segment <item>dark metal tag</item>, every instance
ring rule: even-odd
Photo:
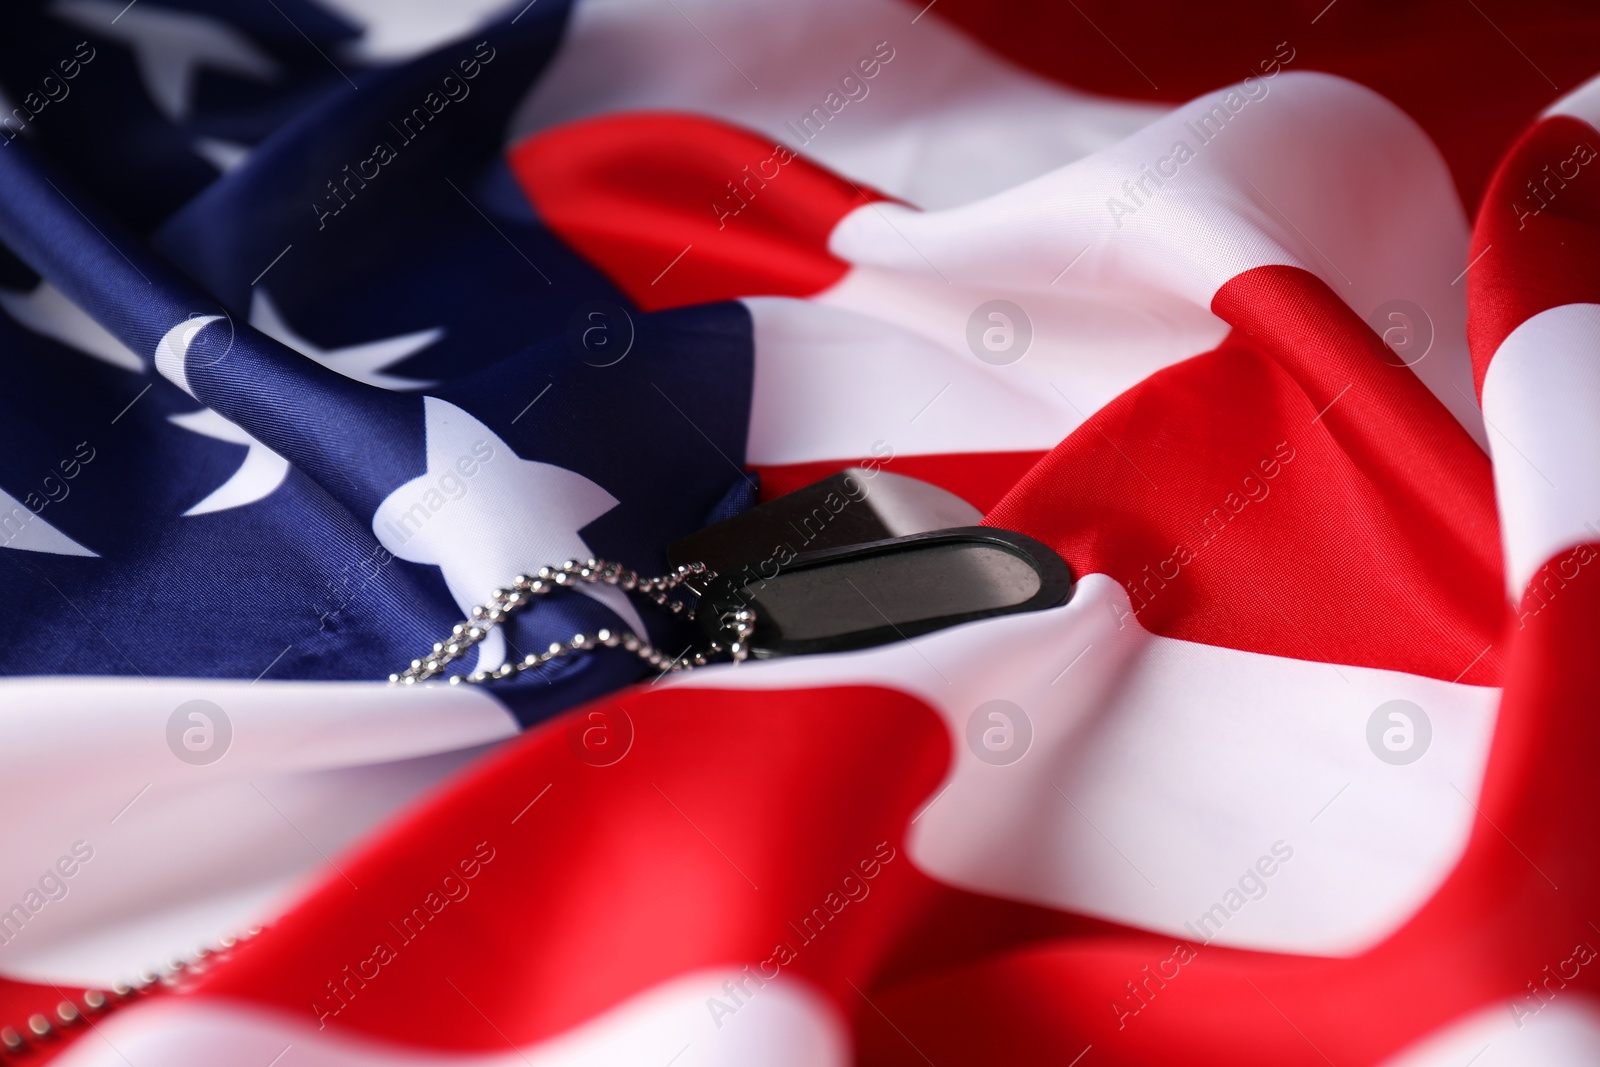
[[[679,539],[668,546],[668,561],[673,566],[701,561],[720,575],[772,576],[800,554],[894,538],[930,530],[973,525],[983,517],[976,508],[942,488],[920,480],[891,473],[851,468]]]
[[[725,637],[725,621],[743,607],[754,609],[757,625],[747,644],[756,658],[856,649],[904,639],[981,618],[1053,607],[1067,600],[1075,584],[1070,568],[1051,548],[1025,535],[997,528],[966,526],[798,554],[772,572],[725,574],[708,585],[697,609],[697,620],[713,641]]]

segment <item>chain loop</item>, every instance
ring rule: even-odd
[[[478,644],[504,619],[555,590],[586,584],[605,584],[645,596],[669,612],[693,620],[694,609],[670,594],[693,577],[707,581],[717,576],[703,562],[681,565],[668,575],[646,578],[619,564],[592,558],[584,561],[568,560],[558,567],[541,567],[533,574],[518,574],[509,588],[495,588],[487,602],[472,609],[469,618],[453,626],[449,636],[433,645],[432,651],[389,679],[392,684],[411,685],[434,678]],[[506,678],[569,654],[601,647],[620,647],[635,654],[661,673],[684,671],[707,665],[714,656],[727,653],[735,664],[748,657],[748,640],[755,627],[755,614],[747,607],[723,615],[720,628],[733,639],[712,641],[705,650],[670,657],[634,633],[601,628],[594,635],[579,633],[564,641],[552,642],[543,652],[527,654],[519,660],[509,660],[494,669],[449,676],[449,684],[479,684]]]

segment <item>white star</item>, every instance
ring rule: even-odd
[[[42,281],[29,293],[0,289],[0,307],[16,321],[29,330],[77,349],[95,358],[123,369],[137,372],[145,370],[144,361],[50,283]]]
[[[278,311],[263,287],[252,293],[250,324],[261,332],[345,377],[384,389],[397,390],[425,388],[435,383],[382,373],[385,368],[438,341],[445,333],[440,327],[365,343],[330,349],[320,348],[294,331]]]
[[[524,459],[478,419],[447,401],[425,396],[427,471],[393,491],[378,507],[371,525],[386,550],[407,561],[438,566],[463,616],[518,574],[593,555],[577,531],[618,505],[616,498],[588,478],[559,466]],[[587,585],[581,590],[613,609],[638,634],[646,632],[634,606],[618,587]],[[504,637],[497,628],[480,647],[477,669],[493,669],[505,660]]]
[[[41,281],[29,294],[0,289],[0,307],[28,330],[61,342],[95,358],[128,371],[144,371],[144,361],[50,283]],[[275,490],[288,474],[288,461],[248,434],[245,430],[208,408],[168,418],[180,428],[218,440],[248,447],[242,465],[225,483],[183,514],[187,517],[238,507],[264,498]],[[7,541],[16,524],[5,526],[5,516],[15,515],[16,502],[0,491],[0,545],[69,554],[94,555],[35,517],[25,530]],[[188,347],[201,328],[220,317],[212,316],[185,320],[170,331],[158,346],[156,360],[162,373],[189,392],[184,362]]]
[[[288,461],[248,434],[245,430],[209,408],[169,417],[169,421],[189,431],[248,448],[239,468],[219,487],[182,515],[190,517],[246,505],[269,496],[285,479],[289,466]],[[190,395],[195,396],[187,379],[187,351],[201,331],[224,316],[191,316],[170,328],[155,348],[155,361],[158,371]]]
[[[97,557],[98,554],[82,546],[49,524],[21,502],[0,489],[0,547],[12,549],[85,557]]]
[[[253,150],[250,146],[217,138],[201,137],[192,142],[196,153],[208,161],[222,173],[228,173],[243,165]]]
[[[187,430],[221,441],[246,446],[248,450],[239,468],[219,487],[184,513],[182,517],[190,517],[239,507],[262,499],[274,492],[287,476],[290,465],[288,461],[254,438],[240,427],[208,407],[194,412],[169,416],[169,421]]]
[[[468,34],[500,10],[509,8],[510,0],[320,0],[321,6],[332,11],[344,21],[362,29],[363,36],[347,45],[344,51],[352,58],[365,63],[392,63],[415,57]]]
[[[427,387],[430,383],[382,373],[382,369],[439,340],[444,330],[437,328],[372,342],[333,349],[322,349],[295,333],[276,309],[264,288],[253,292],[250,321],[254,328],[326,367],[352,379],[390,390]],[[288,475],[289,462],[236,425],[208,408],[191,413],[169,417],[175,425],[215,439],[248,447],[239,469],[217,489],[183,514],[187,518],[251,504],[272,494]],[[171,330],[156,353],[159,370],[189,392],[184,361],[188,346],[207,320],[187,320]]]
[[[0,289],[0,306],[11,318],[30,331],[60,342],[119,368],[138,372],[144,369],[143,361],[52,285],[42,279],[30,293]],[[15,498],[0,489],[0,547],[56,554],[94,557],[98,554],[80,545],[52,526]]]
[[[50,10],[58,17],[96,35],[117,40],[132,49],[140,76],[153,103],[172,121],[182,121],[191,113],[195,74],[200,67],[270,82],[280,73],[278,64],[229,23],[205,15],[158,8],[147,3],[127,6],[108,0],[56,0]]]
[[[2,88],[0,88],[0,114],[15,119],[15,106]],[[23,125],[20,131],[26,134],[32,135],[33,129],[31,125]],[[8,133],[12,126],[7,126]],[[7,137],[8,144],[11,138]]]

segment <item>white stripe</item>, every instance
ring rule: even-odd
[[[1574,118],[1600,128],[1600,76],[1595,76],[1552,104],[1541,114],[1540,118],[1548,118],[1560,115]]]
[[[1048,450],[1096,410],[1155,371],[1215,347],[1227,334],[1227,325],[1203,308],[1159,293],[1128,301],[1111,301],[1098,294],[1071,291],[1049,296],[1007,292],[1030,315],[1033,337],[1027,353],[1015,363],[998,367],[979,360],[966,343],[967,319],[995,293],[971,286],[953,287],[873,270],[856,270],[812,301],[768,297],[744,299],[754,322],[755,375],[747,454],[751,462],[776,464],[871,455],[874,442],[886,441],[896,454]]]
[[[1489,425],[1497,497],[1504,545],[1508,594],[1517,603],[1540,568],[1576,545],[1600,541],[1600,304],[1570,304],[1546,310],[1521,323],[1500,345],[1489,365],[1483,385],[1484,414]],[[1575,562],[1563,566],[1551,580],[1556,590],[1576,575]]]
[[[1208,309],[1218,289],[1245,271],[1272,264],[1299,266],[1317,275],[1364,320],[1390,300],[1409,300],[1423,309],[1433,324],[1433,346],[1412,370],[1481,443],[1465,334],[1465,286],[1452,284],[1467,264],[1468,225],[1439,152],[1410,118],[1369,90],[1329,75],[1288,72],[1256,86],[1256,94],[1204,143],[1195,133],[1202,118],[1228,103],[1228,89],[1185,105],[1114,147],[982,201],[949,210],[921,212],[893,203],[866,204],[841,220],[830,240],[831,251],[855,265],[849,277],[817,300],[883,319],[969,364],[970,376],[985,376],[1039,402],[1039,382],[1022,380],[1031,370],[1066,376],[1063,385],[1087,416],[1102,397],[1162,365],[1203,352],[1222,331]],[[1036,325],[1033,346],[1019,363],[995,367],[981,363],[968,346],[966,324],[980,303],[997,297],[1016,302]],[[987,449],[1054,445],[1030,411],[1016,422],[1003,404],[976,414],[963,439],[983,438]],[[1129,187],[1165,159],[1174,176],[1130,195]],[[950,374],[941,366],[906,383],[908,394]],[[823,445],[799,438],[784,445],[789,454],[817,452]],[[853,382],[836,378],[817,388],[842,396]],[[1177,167],[1174,145],[1187,144],[1194,158]]]
[[[424,789],[456,769],[475,747],[516,734],[517,724],[493,696],[463,686],[408,689],[368,682],[258,682],[176,679],[34,677],[0,681],[0,809],[14,813],[0,857],[0,911],[26,901],[31,890],[41,902],[14,936],[8,927],[0,939],[0,972],[14,979],[102,987],[272,916],[279,897],[305,880],[336,876],[328,861]],[[217,704],[233,735],[223,757],[205,766],[183,762],[168,745],[169,720],[191,699]],[[41,880],[79,840],[94,854],[66,879]],[[191,740],[204,743],[206,723],[184,715],[179,727],[200,729]],[[222,736],[222,723],[212,722],[212,743]]]
[[[684,975],[644,991],[558,1037],[524,1049],[503,1048],[485,1052],[429,1052],[376,1040],[344,1027],[334,1018],[319,1032],[311,1012],[287,1017],[230,1003],[191,998],[151,1002],[110,1017],[58,1061],[61,1067],[213,1067],[218,1064],[266,1065],[292,1045],[283,1067],[613,1067],[844,1067],[851,1062],[849,1037],[837,1011],[799,976],[784,972],[739,1003],[729,996],[723,983],[746,978],[732,968]],[[472,997],[487,979],[464,966],[459,974],[435,974],[440,1002]],[[733,1013],[713,1017],[707,1005],[712,998],[736,1005]],[[490,1019],[491,1026],[507,1027],[511,1020]],[[451,1004],[448,1010],[472,1013],[465,1005]]]
[[[984,621],[864,652],[712,668],[661,684],[752,689],[878,684],[915,694],[938,710],[950,731],[954,762],[948,789],[913,825],[908,852],[922,870],[947,884],[1199,940],[1188,927],[1240,887],[1242,877],[1280,841],[1294,854],[1267,878],[1246,879],[1240,896],[1257,895],[1201,931],[1219,944],[1306,954],[1356,954],[1392,933],[1439,889],[1467,843],[1494,722],[1498,692],[1390,671],[1281,658],[1152,636],[1131,617],[1123,588],[1104,575],[1090,575],[1063,608]],[[1418,761],[1400,767],[1380,760],[1368,746],[1369,718],[1389,700],[1412,700],[1431,721],[1432,742]],[[1014,702],[1032,724],[1033,742],[1021,760],[1000,767],[981,760],[968,740],[969,721],[980,706],[997,699]]]
[[[895,55],[838,113],[804,149],[805,155],[856,180],[930,208],[958,204],[1004,189],[1110,145],[1168,110],[1166,106],[1127,102],[1075,92],[1017,69],[931,15],[911,24],[916,8],[891,0],[823,0],[803,5],[750,4],[741,0],[585,0],[575,6],[560,50],[513,119],[509,139],[580,118],[626,110],[683,111],[717,117],[797,148],[801,139],[784,124],[800,122],[879,41],[888,41]]]
[[[1384,1062],[1383,1067],[1590,1067],[1600,1061],[1600,1008],[1589,996],[1557,989],[1557,998],[1540,1006],[1531,994],[1510,997],[1506,1002],[1493,1003],[1447,1025],[1404,1052]],[[1575,941],[1591,941],[1591,934],[1585,929],[1573,933]],[[1563,961],[1559,958],[1548,961],[1553,969]],[[1542,973],[1530,974],[1529,979],[1542,979]]]

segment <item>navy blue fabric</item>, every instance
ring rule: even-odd
[[[193,150],[194,139],[204,136],[253,146],[320,99],[353,92],[346,76],[361,85],[368,72],[347,57],[347,47],[361,32],[311,0],[273,0],[273,4],[227,3],[214,0],[164,0],[152,9],[219,20],[236,29],[279,67],[270,83],[202,68],[195,79],[192,114],[183,123],[170,122],[141,85],[135,53],[106,31],[98,34],[67,18],[48,0],[15,0],[4,5],[4,32],[0,32],[0,83],[12,105],[26,108],[27,134],[82,180],[82,185],[136,233],[145,234],[214,181],[218,170]],[[62,78],[61,61],[75,56],[82,42],[91,61],[61,90],[46,93],[45,77]],[[563,20],[567,4],[557,0],[546,10]]]
[[[107,38],[74,85],[123,102],[119,111],[69,97],[0,147],[0,288],[23,294],[47,280],[144,360],[143,372],[112,365],[0,315],[0,488],[47,524],[96,556],[65,555],[0,544],[0,673],[272,678],[379,679],[402,667],[461,617],[437,567],[386,558],[371,529],[376,508],[396,487],[426,472],[424,394],[445,400],[480,420],[519,455],[586,476],[620,502],[580,532],[595,553],[652,573],[663,568],[669,541],[750,504],[751,490],[741,473],[750,406],[752,342],[748,313],[736,303],[642,315],[611,283],[540,224],[503,162],[508,118],[559,46],[567,8],[554,2],[396,68],[349,71],[359,88],[308,61],[275,26],[223,4],[186,3],[248,35],[290,72],[269,87],[207,75],[183,124],[152,110],[125,46]],[[263,293],[299,336],[326,350],[437,328],[443,334],[384,371],[429,387],[387,390],[342,376],[251,327],[251,306]],[[618,651],[560,661],[493,689],[527,723],[640,677],[641,664]],[[173,423],[204,404],[291,462],[287,478],[262,500],[205,514],[183,514],[237,471],[247,449]],[[595,600],[571,594],[540,602],[511,628],[511,645],[523,651],[619,620]],[[43,28],[28,49],[0,43],[0,86],[14,99],[52,47],[70,50],[87,36],[31,4],[17,18]],[[194,336],[185,364],[193,399],[154,370],[156,344],[175,326],[200,316],[221,316]],[[196,169],[192,141],[201,129],[253,144],[245,164],[223,175]],[[396,124],[469,58],[481,60],[468,94],[402,131]],[[596,306],[629,347],[625,358],[605,366],[576,339]],[[652,638],[675,652],[689,641],[685,628],[640,605]],[[332,51],[351,30],[309,15],[298,23]],[[114,126],[118,117],[156,135],[162,149],[135,148]],[[380,141],[391,147],[375,178],[347,180]]]

